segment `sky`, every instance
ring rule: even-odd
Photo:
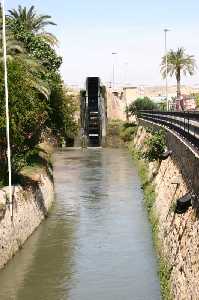
[[[183,46],[188,54],[194,55],[199,66],[199,20],[198,16],[199,6],[199,0],[169,0],[165,1],[159,0],[102,0],[98,1],[94,0],[61,0],[57,1],[51,0],[7,0],[6,9],[16,8],[19,4],[27,6],[34,5],[39,14],[49,14],[57,25],[48,27],[47,30],[53,32],[59,38],[59,46],[58,51],[63,57],[63,64],[61,70],[65,83],[69,85],[79,86],[83,86],[87,76],[99,76],[104,84],[112,81],[113,73],[113,63],[115,67],[115,81],[118,86],[128,84],[135,86],[140,85],[163,85],[164,83],[161,77],[160,70],[161,57],[164,55],[164,28],[172,29],[167,33],[167,39],[168,49],[176,49]],[[182,77],[182,83],[194,86],[199,86],[199,67],[195,76]],[[169,79],[169,84],[175,84],[175,79]],[[118,54],[112,55],[113,51]]]

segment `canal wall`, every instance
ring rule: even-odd
[[[28,238],[45,218],[52,204],[54,196],[54,190],[51,170],[48,170],[49,174],[43,172],[32,175],[30,178],[26,179],[26,185],[24,186],[17,185],[12,187],[13,199],[13,212],[11,217],[10,206],[8,202],[9,196],[8,197],[9,191],[7,187],[0,190],[0,268],[3,268],[5,265],[15,254],[22,246]]]
[[[162,276],[168,278],[172,299],[185,300],[195,300],[199,299],[199,233],[198,203],[197,202],[183,214],[177,214],[175,210],[176,200],[190,191],[198,192],[198,182],[196,183],[198,176],[199,168],[197,169],[199,163],[199,159],[196,153],[190,148],[186,146],[184,141],[167,131],[166,136],[167,147],[174,152],[170,157],[160,163],[154,162],[147,164],[148,170],[148,182],[154,186],[155,194],[155,200],[153,204],[153,213],[156,219],[156,225],[152,229],[157,231],[158,247],[158,253],[167,263],[167,273]],[[133,148],[139,151],[146,148],[145,141],[149,138],[150,134],[146,129],[151,126],[158,130],[158,127],[143,121],[138,128],[138,130],[133,142]],[[164,294],[165,299],[170,299],[169,296]]]

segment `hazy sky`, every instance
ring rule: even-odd
[[[157,0],[120,0],[103,0],[99,1],[93,0],[74,0],[70,1],[38,0],[7,0],[7,8],[13,8],[20,4],[28,6],[33,5],[37,7],[39,13],[52,15],[53,19],[58,25],[47,29],[53,32],[58,36],[60,42],[59,51],[63,57],[64,62],[62,68],[62,72],[65,82],[69,84],[74,84],[83,85],[87,76],[100,76],[103,82],[110,82],[112,79],[112,71],[113,59],[112,52],[119,53],[115,56],[116,72],[116,80],[119,85],[126,81],[134,85],[142,85],[163,84],[159,73],[161,57],[164,53],[164,36],[163,29],[166,27],[172,29],[168,34],[168,48],[176,49],[177,47],[182,46],[187,50],[187,53],[195,55],[199,66],[199,19],[198,15],[199,7],[199,0],[169,0],[165,1]],[[183,83],[188,84],[199,84],[199,69],[196,74],[192,77],[183,78]],[[176,81],[170,80],[170,84]]]

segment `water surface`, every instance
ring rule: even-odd
[[[0,300],[160,300],[159,283],[156,271],[156,262],[152,245],[150,228],[143,205],[143,197],[137,172],[127,151],[116,149],[90,149],[85,151],[75,150],[59,151],[54,157],[54,173],[55,179],[56,201],[49,217],[31,237],[23,248],[0,274],[1,285],[0,294]]]

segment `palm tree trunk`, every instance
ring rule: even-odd
[[[177,98],[180,98],[181,94],[181,72],[180,68],[178,68],[176,73],[177,87]]]
[[[177,98],[180,98],[181,94],[181,84],[179,79],[177,82]]]

